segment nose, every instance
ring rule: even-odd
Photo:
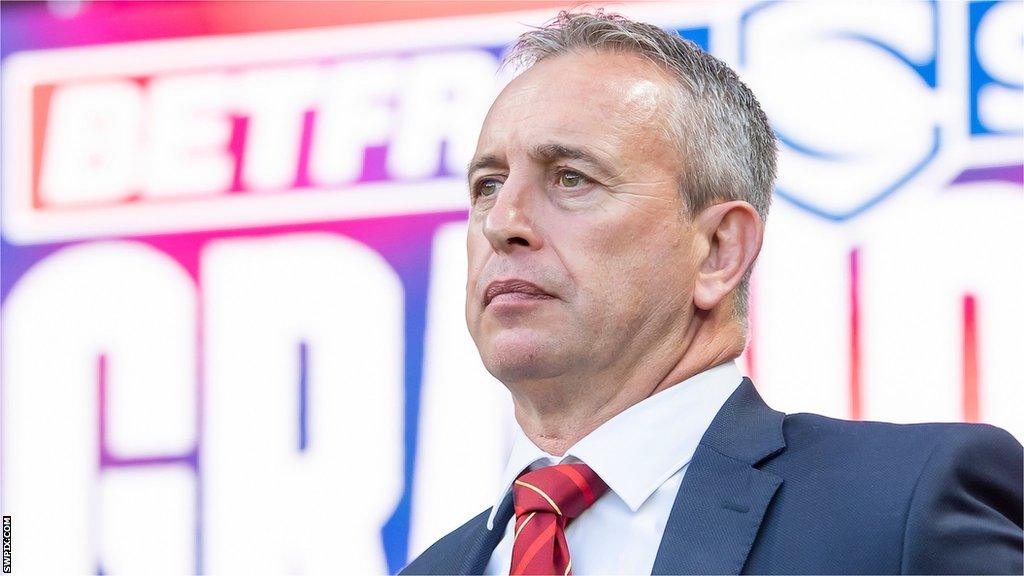
[[[542,245],[542,239],[535,218],[537,195],[526,182],[515,182],[510,177],[501,188],[483,223],[483,233],[496,252],[511,252],[524,249],[537,251]]]

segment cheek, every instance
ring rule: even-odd
[[[609,312],[609,308],[615,307],[636,275],[634,268],[638,254],[634,252],[633,243],[629,238],[631,232],[613,222],[576,222],[570,225],[560,227],[560,234],[553,244],[562,248],[561,256],[576,288],[580,307],[584,316],[593,315],[592,319]]]
[[[465,301],[466,316],[471,332],[480,310],[480,304],[478,300],[478,285],[490,252],[486,239],[479,232],[473,233],[472,224],[467,239],[467,269]]]
[[[474,285],[483,269],[489,252],[489,246],[486,240],[478,229],[474,230],[472,221],[468,233],[466,246],[467,252],[467,271],[468,289]]]
[[[676,307],[687,297],[691,288],[688,283],[694,277],[685,232],[676,223],[656,224],[639,220],[635,222],[617,222],[613,224],[597,224],[586,228],[586,233],[579,233],[582,227],[574,228],[575,241],[579,247],[576,270],[585,296],[596,305],[612,305],[626,312],[648,307]]]

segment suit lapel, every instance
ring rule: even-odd
[[[686,473],[669,518],[653,569],[652,574],[739,574],[750,550],[766,509],[781,482],[778,477],[755,469],[747,464],[723,455],[705,446],[700,446]]]
[[[514,511],[512,494],[510,490],[499,507],[495,520],[493,530],[488,530],[486,526],[488,513],[481,515],[482,521],[479,527],[467,530],[464,536],[455,549],[444,555],[438,564],[432,567],[432,574],[482,574],[495,548],[504,535],[508,522]]]
[[[781,478],[755,468],[757,464],[785,448],[782,432],[783,415],[768,408],[757,393],[749,379],[744,379],[716,416],[703,438],[689,465],[671,511],[653,568],[652,574],[737,574],[742,570],[767,508],[782,482]]]

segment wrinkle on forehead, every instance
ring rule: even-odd
[[[525,148],[544,139],[561,137],[572,139],[611,158],[619,157],[630,150],[650,159],[654,155],[662,155],[669,149],[676,150],[665,137],[664,126],[668,118],[672,84],[666,73],[654,64],[634,55],[591,52],[565,54],[540,61],[511,82],[497,98],[485,121],[477,154],[501,154],[498,148],[510,145]]]

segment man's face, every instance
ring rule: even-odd
[[[586,53],[557,56],[540,62],[510,83],[495,101],[484,123],[469,177],[472,199],[468,238],[467,323],[487,369],[504,383],[598,373],[638,359],[650,348],[682,334],[689,321],[694,278],[693,233],[681,203],[678,186],[681,163],[678,150],[667,140],[668,103],[675,93],[666,74],[634,55]]]

